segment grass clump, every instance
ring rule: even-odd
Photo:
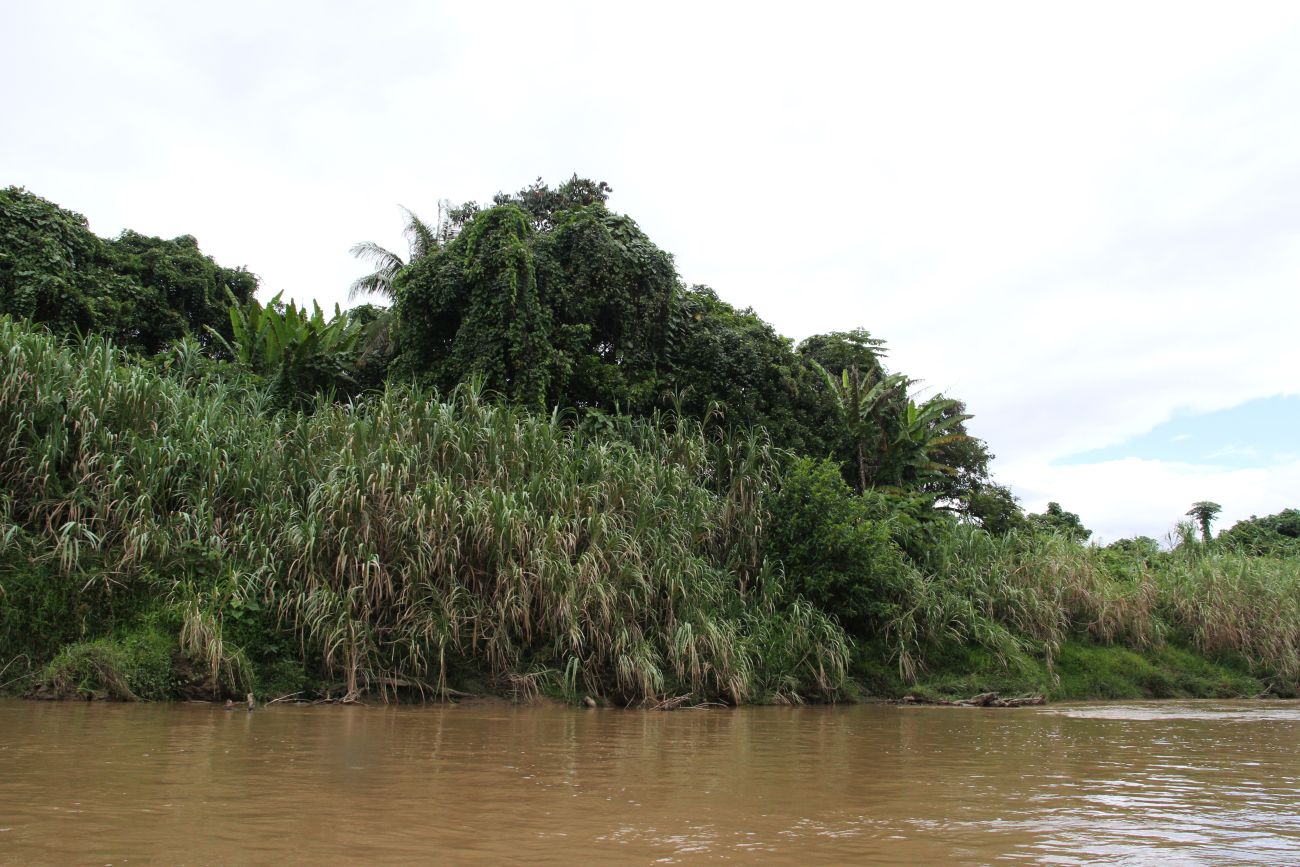
[[[103,698],[122,701],[144,701],[165,700],[174,696],[174,669],[175,637],[156,629],[129,632],[120,638],[104,638],[72,644],[61,650],[40,674],[36,690],[38,696],[66,698]]]

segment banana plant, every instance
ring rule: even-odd
[[[897,434],[889,445],[890,462],[899,476],[911,475],[915,481],[921,482],[937,474],[954,475],[959,471],[935,460],[935,453],[946,444],[971,439],[959,430],[963,422],[973,417],[969,414],[949,412],[960,404],[955,400],[937,397],[920,404],[909,398],[900,418]]]
[[[888,447],[889,429],[886,417],[886,410],[893,400],[902,395],[914,381],[899,373],[887,374],[879,367],[864,374],[855,363],[846,367],[837,378],[814,359],[809,360],[822,375],[834,399],[845,431],[853,441],[856,454],[859,493],[867,490],[880,465],[879,456],[882,450]]]
[[[233,340],[228,341],[212,328],[208,329],[213,338],[237,363],[272,382],[275,390],[285,404],[306,405],[316,392],[346,387],[354,382],[351,372],[354,352],[363,329],[360,324],[335,307],[333,317],[327,321],[318,303],[313,302],[311,313],[292,302],[282,303],[278,292],[264,307],[255,298],[241,305],[230,295],[230,316]]]

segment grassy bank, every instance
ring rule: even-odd
[[[929,516],[900,495],[854,495],[833,465],[802,459],[786,470],[767,538],[772,555],[785,563],[791,584],[827,610],[835,611],[856,639],[851,672],[871,693],[894,696],[917,692],[952,698],[986,691],[1037,692],[1060,698],[1253,695],[1263,692],[1294,695],[1300,678],[1300,557],[1250,556],[1216,544],[1205,544],[1190,533],[1170,552],[1148,546],[1095,547],[1052,533],[1011,531],[997,536],[969,524]]]
[[[987,691],[1042,692],[1054,699],[1295,694],[1300,680],[1300,557],[1249,556],[1187,537],[1173,552],[1098,549],[1051,534],[1015,531],[997,535],[945,516],[909,493],[849,490],[836,465],[778,455],[756,434],[736,434],[681,418],[544,415],[492,402],[468,386],[445,399],[402,385],[345,405],[320,400],[306,412],[275,410],[269,389],[184,343],[149,363],[128,359],[101,338],[66,344],[38,329],[0,318],[0,686],[12,690],[131,699],[290,694],[429,698],[484,691],[644,704],[679,695],[732,702],[844,699],[859,695],[959,697]]]
[[[367,692],[437,696],[471,683],[520,693],[594,694],[629,703],[681,692],[739,702],[772,697],[831,697],[842,687],[847,652],[843,633],[821,611],[785,600],[776,571],[758,555],[762,518],[758,495],[773,467],[760,440],[727,441],[688,421],[624,422],[616,437],[593,434],[564,420],[491,404],[464,388],[447,401],[399,386],[354,405],[319,404],[311,413],[270,413],[264,389],[210,371],[181,347],[164,374],[129,361],[97,337],[72,347],[9,319],[0,321],[0,483],[0,580],[4,602],[0,655],[38,668],[65,641],[81,642],[78,684],[93,681],[94,659],[107,660],[145,628],[173,632],[178,665],[203,673],[213,695],[312,682],[347,698]]]
[[[929,698],[954,698],[993,690],[1006,694],[1041,693],[1053,700],[1192,697],[1295,696],[1300,685],[1300,559],[1252,557],[1189,541],[1174,550],[1139,557],[1043,536],[994,538],[963,528],[946,534],[947,543],[928,547],[929,580],[919,580],[901,615],[881,633],[895,640],[859,646],[853,671],[877,693],[894,696],[913,694]]]

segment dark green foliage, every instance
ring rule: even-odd
[[[788,589],[836,616],[852,635],[868,637],[885,628],[885,624],[898,613],[897,606],[912,578],[910,565],[893,538],[890,524],[874,517],[871,500],[854,496],[843,480],[838,467],[829,461],[801,458],[786,469],[781,488],[771,504],[771,525],[766,538],[768,554],[785,565]]]
[[[122,701],[157,701],[175,697],[174,656],[176,652],[176,638],[156,628],[145,628],[125,633],[119,638],[104,638],[68,645],[46,666],[36,687],[44,694],[57,697],[106,698]]]
[[[1030,525],[1037,531],[1058,534],[1073,541],[1081,543],[1086,541],[1092,535],[1092,531],[1085,527],[1076,513],[1066,512],[1058,502],[1050,502],[1043,514],[1030,514],[1026,517]]]
[[[59,334],[69,335],[99,329],[121,337],[124,299],[129,303],[138,288],[114,273],[109,250],[101,240],[89,231],[85,217],[62,209],[22,189],[12,186],[0,192],[0,312],[43,323]]]
[[[200,252],[195,239],[187,235],[169,241],[128,231],[116,240],[104,241],[89,231],[85,218],[13,186],[0,192],[0,312],[42,323],[63,336],[99,332],[125,346],[151,354],[166,344],[189,333],[206,342],[209,326],[227,334],[226,305],[230,293],[242,302],[250,298],[256,287],[256,277],[242,269],[225,269]]]
[[[972,485],[965,497],[966,513],[991,535],[1002,536],[1014,532],[1022,532],[1028,529],[1028,522],[1015,497],[1007,487],[989,481]]]
[[[671,256],[654,246],[630,218],[612,213],[600,203],[559,212],[546,220],[555,224],[538,237],[534,246],[541,302],[547,310],[556,362],[547,397],[548,404],[611,410],[653,406],[658,386],[656,378],[677,281]]]
[[[555,355],[549,341],[551,318],[540,300],[532,244],[533,230],[525,213],[509,204],[483,211],[452,241],[437,253],[419,260],[401,274],[396,287],[405,368],[446,392],[470,378],[479,378],[487,388],[523,405],[543,407]]]
[[[396,316],[392,309],[369,304],[362,304],[349,309],[343,314],[359,328],[360,334],[356,344],[355,359],[350,374],[359,392],[374,392],[382,389],[396,356]]]
[[[211,257],[202,254],[194,237],[186,235],[170,240],[145,236],[128,230],[115,240],[107,242],[114,259],[114,271],[130,278],[141,287],[140,300],[129,313],[136,321],[119,340],[149,353],[157,352],[166,344],[188,334],[206,344],[210,328],[225,336],[230,335],[227,307],[230,298],[241,304],[250,302],[257,287],[256,277],[242,268],[230,269],[219,267]]]
[[[1246,554],[1261,556],[1300,556],[1300,510],[1291,508],[1259,519],[1253,515],[1250,519],[1237,522],[1233,527],[1219,535],[1218,543]]]
[[[739,310],[723,301],[708,287],[696,286],[679,294],[671,317],[662,383],[665,390],[674,395],[678,412],[699,418],[719,412],[729,425],[764,427],[776,445],[806,454],[825,455],[831,447],[826,438],[834,419],[834,408],[821,392],[817,373],[793,351],[791,343],[749,309]]]
[[[1149,563],[1159,555],[1160,551],[1159,543],[1154,539],[1145,535],[1117,540],[1106,546],[1107,550],[1112,551]]]
[[[1158,566],[1161,553],[1159,545],[1153,538],[1143,536],[1121,539],[1108,545],[1097,554],[1109,574],[1118,579],[1139,582],[1147,571]]]

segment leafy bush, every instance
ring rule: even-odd
[[[98,697],[124,701],[149,700],[164,700],[174,696],[173,656],[176,648],[175,637],[152,628],[128,633],[119,639],[106,638],[68,645],[44,669],[37,688],[48,694],[61,697]]]
[[[785,566],[788,591],[835,615],[851,634],[865,636],[884,628],[899,613],[900,595],[912,583],[912,568],[893,538],[889,523],[873,518],[870,500],[853,495],[838,466],[828,460],[800,458],[789,467],[771,504],[771,519],[766,539],[767,553]]]

